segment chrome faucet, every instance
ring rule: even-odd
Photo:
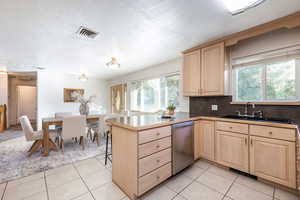
[[[249,114],[248,113],[248,106],[251,105],[252,105],[253,110],[255,108],[255,104],[254,103],[246,102],[245,105],[244,114],[240,114],[242,113],[240,111],[236,111],[238,115],[238,116],[245,117],[255,117],[256,112],[257,113],[261,115],[259,116],[262,116],[262,111],[256,111],[258,112],[253,111],[251,115]]]
[[[244,116],[248,116],[248,106],[250,103],[251,102],[247,102],[245,105],[245,107]]]

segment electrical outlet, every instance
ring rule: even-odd
[[[211,110],[213,111],[217,111],[218,109],[218,105],[211,105]]]

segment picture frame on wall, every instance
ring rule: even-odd
[[[67,103],[76,102],[76,99],[72,96],[75,96],[71,94],[75,93],[78,93],[83,96],[85,91],[83,90],[85,89],[71,88],[64,88],[64,102]]]

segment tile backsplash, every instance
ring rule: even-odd
[[[215,96],[213,97],[190,97],[190,106],[189,110],[191,115],[215,116],[222,116],[236,113],[236,111],[240,111],[243,115],[245,106],[243,105],[234,105],[229,103],[232,101],[232,96]],[[248,106],[248,113],[252,113],[254,111],[262,110],[265,117],[280,118],[286,118],[290,120],[295,123],[300,123],[300,106],[289,106],[283,105],[285,106],[273,105],[255,105],[255,107],[253,110],[252,106]],[[212,111],[212,105],[218,105],[218,111]]]

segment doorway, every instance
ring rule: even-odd
[[[27,115],[31,122],[32,121],[36,121],[36,87],[34,86],[17,86],[17,118],[18,118],[24,115]]]
[[[8,127],[13,129],[17,129],[17,130],[21,129],[19,121],[19,117],[23,115],[27,115],[30,120],[33,127],[36,128],[37,112],[37,76],[36,72],[9,72],[8,75]]]

